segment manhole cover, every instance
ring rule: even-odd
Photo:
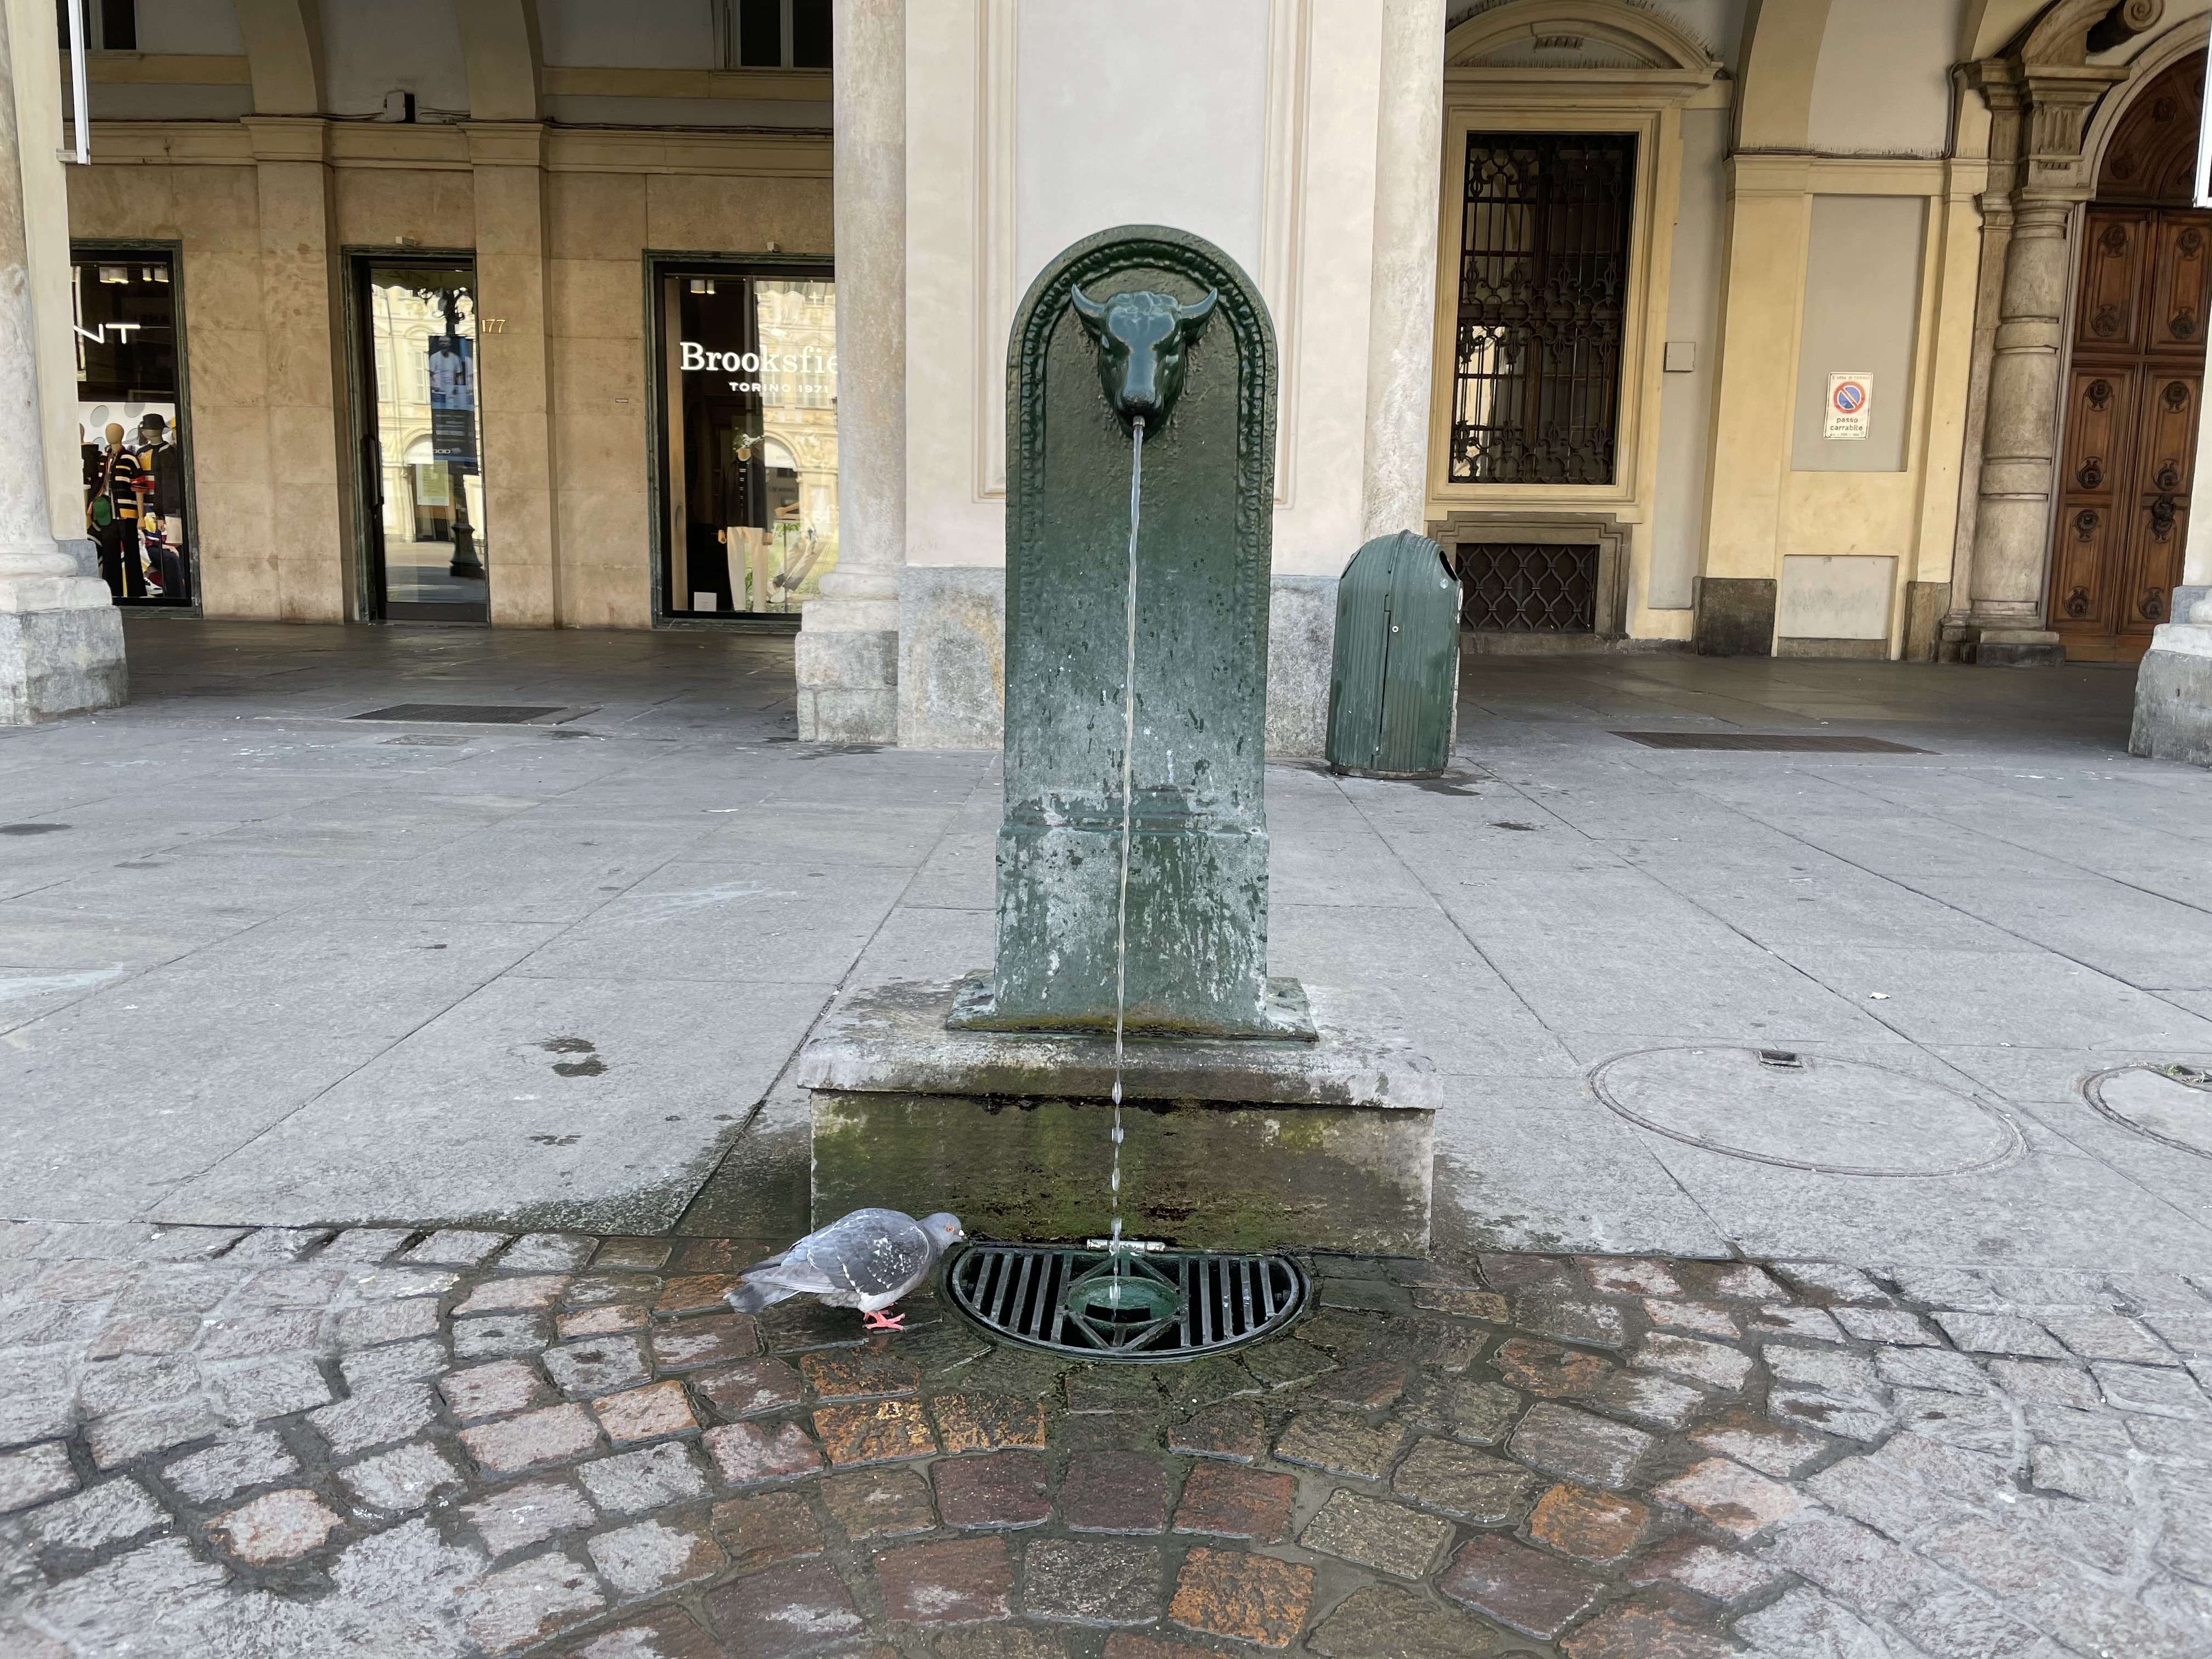
[[[2124,1127],[2179,1150],[2212,1158],[2212,1066],[2138,1065],[2099,1072],[2083,1081],[2084,1096],[2100,1113]]]
[[[356,720],[441,723],[523,724],[564,712],[562,706],[474,705],[451,703],[405,703],[372,710],[347,718]]]
[[[1128,1252],[1118,1274],[1103,1249],[985,1243],[968,1247],[951,1261],[946,1278],[956,1306],[993,1334],[1018,1344],[1099,1359],[1158,1363],[1191,1358],[1250,1343],[1284,1328],[1305,1304],[1309,1284],[1300,1269],[1280,1255],[1164,1251]]]
[[[1661,731],[1651,732],[1615,731],[1612,734],[1654,749],[1784,752],[1873,753],[1926,754],[1934,752],[1881,738],[1849,734],[1820,732],[1773,733]]]
[[[2008,1164],[2025,1148],[2018,1129],[2006,1115],[1970,1095],[1881,1066],[1784,1050],[1695,1047],[1642,1050],[1610,1060],[1592,1073],[1592,1086],[1607,1106],[1631,1122],[1681,1142],[1729,1156],[1826,1174],[1887,1176],[1930,1176],[1972,1173]]]

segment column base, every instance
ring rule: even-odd
[[[1773,655],[1778,584],[1775,580],[1759,578],[1721,578],[1699,576],[1694,585],[1693,649],[1700,655],[1766,657]]]
[[[807,742],[895,744],[897,739],[897,630],[809,630],[802,629],[795,641],[794,661],[799,737]]]
[[[2136,756],[2212,767],[2212,624],[2170,623],[2160,626],[2141,664],[2129,748]]]
[[[118,706],[129,699],[123,626],[103,582],[82,577],[40,577],[0,580],[0,726],[25,725],[72,714]]]
[[[1313,988],[1314,1042],[1204,1038],[1131,1042],[1118,1073],[1127,1103],[1121,1184],[1128,1233],[1192,1248],[1242,1250],[1297,1247],[1367,1254],[1426,1255],[1429,1241],[1437,1083],[1430,1063],[1364,1019],[1338,1012],[1328,990]],[[956,1213],[974,1235],[1036,1242],[1078,1240],[1103,1233],[1110,1222],[1106,1175],[1116,1068],[1111,1036],[1003,1033],[947,1029],[956,993],[951,985],[903,983],[860,989],[834,1009],[801,1053],[797,1081],[811,1094],[811,1207],[816,1225],[863,1205]]]
[[[2064,665],[2064,647],[2055,632],[2037,629],[2011,629],[1971,626],[1962,643],[1960,659],[1982,665],[2018,667],[2053,667]]]

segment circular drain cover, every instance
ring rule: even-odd
[[[955,1306],[997,1336],[1025,1346],[1100,1359],[1161,1363],[1195,1358],[1249,1343],[1282,1329],[1305,1304],[1309,1284],[1300,1269],[1283,1256],[1154,1250],[1123,1252],[1119,1272],[1104,1249],[985,1243],[971,1245],[952,1258],[945,1277]]]
[[[2170,1146],[2212,1158],[2212,1072],[2190,1066],[2136,1065],[2098,1073],[2084,1081],[2084,1093],[2094,1107],[2110,1119]]]
[[[1650,1049],[1617,1057],[1593,1073],[1592,1086],[1613,1111],[1644,1128],[1706,1150],[1767,1164],[1830,1174],[1892,1176],[1957,1176],[2010,1162],[2025,1146],[2017,1129],[2006,1115],[1967,1094],[1878,1065],[1782,1051],[1714,1047]]]

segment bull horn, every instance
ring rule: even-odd
[[[1202,324],[1210,315],[1218,299],[1218,290],[1210,289],[1203,299],[1187,306],[1178,305],[1176,308],[1176,313],[1180,323],[1187,329],[1192,329]]]
[[[1088,325],[1095,328],[1102,325],[1105,315],[1105,307],[1085,295],[1079,285],[1071,285],[1070,303],[1079,317]]]

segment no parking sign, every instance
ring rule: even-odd
[[[1872,398],[1872,374],[1862,372],[1832,373],[1829,376],[1824,437],[1830,440],[1863,440],[1868,436]]]

